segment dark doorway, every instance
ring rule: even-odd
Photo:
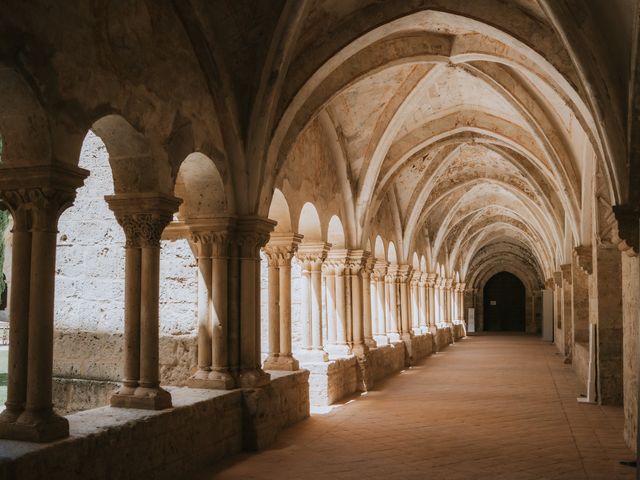
[[[484,331],[510,331],[525,332],[525,288],[521,281],[513,274],[506,272],[500,272],[493,276],[486,284],[483,291],[484,301]]]

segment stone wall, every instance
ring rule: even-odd
[[[410,358],[408,362],[409,365],[413,365],[417,363],[431,354],[433,350],[433,342],[431,334],[424,335],[417,335],[411,338],[409,349],[410,351]]]
[[[119,387],[119,383],[110,381],[89,380],[81,379],[70,379],[54,377],[53,382],[53,390],[52,395],[54,407],[57,413],[64,415],[68,415],[76,412],[109,405],[112,393]]]
[[[622,298],[623,320],[623,355],[624,413],[625,417],[624,434],[627,444],[632,450],[636,451],[637,419],[638,365],[638,332],[640,305],[640,262],[638,257],[629,257],[623,253],[622,258]]]
[[[309,392],[311,405],[316,406],[325,406],[330,405],[343,398],[356,392],[358,383],[357,366],[357,360],[353,357],[338,359],[320,363],[305,363],[301,367],[310,371],[309,382]]]
[[[371,377],[373,381],[374,390],[377,382],[405,368],[405,362],[406,350],[404,342],[399,342],[382,346],[370,350],[368,354],[368,366],[371,370]]]
[[[67,439],[49,444],[3,441],[4,450],[0,460],[0,478],[8,480],[84,480],[90,478],[108,478],[112,480],[139,478],[170,479],[185,478],[185,474],[202,468],[239,451],[260,449],[269,446],[281,429],[307,417],[309,413],[309,400],[307,387],[307,371],[277,375],[269,386],[263,389],[249,390],[220,391],[170,387],[175,408],[158,412],[104,407],[68,415],[71,436]]]
[[[585,390],[581,393],[587,394],[587,390],[589,370],[589,344],[579,342],[574,344],[572,364],[577,376]]]

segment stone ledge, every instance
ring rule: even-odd
[[[71,437],[48,444],[38,444],[5,440],[0,440],[0,478],[8,480],[70,480],[92,478],[127,479],[142,476],[160,479],[183,478],[184,473],[202,468],[225,456],[247,449],[260,449],[269,445],[281,429],[309,415],[307,381],[308,371],[280,372],[269,386],[260,389],[223,391],[170,387],[174,407],[164,411],[145,411],[104,407],[68,415]]]

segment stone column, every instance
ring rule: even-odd
[[[389,344],[386,327],[387,323],[386,317],[387,311],[386,286],[386,276],[388,264],[384,261],[380,260],[376,260],[373,271],[373,276],[376,287],[376,298],[374,299],[375,305],[377,322],[374,326],[374,337],[377,345],[385,345]]]
[[[348,268],[351,285],[350,291],[351,293],[351,320],[352,326],[351,330],[352,334],[352,353],[360,357],[364,355],[368,352],[368,346],[365,342],[365,319],[364,317],[365,303],[371,304],[368,296],[364,294],[363,276],[370,253],[362,250],[350,250],[348,258]],[[369,288],[368,283],[366,288]]]
[[[411,277],[410,283],[411,287],[411,325],[412,331],[414,335],[420,335],[422,332],[420,326],[420,286],[419,288],[420,279],[422,275],[420,271],[413,271]]]
[[[377,294],[374,290],[375,281],[371,282],[373,267],[375,260],[371,257],[369,252],[364,252],[369,256],[361,271],[362,287],[362,305],[364,339],[365,345],[369,348],[376,348],[377,345],[375,339],[373,338],[374,328],[377,321],[376,316],[376,311],[373,307]],[[372,296],[372,291],[374,292]]]
[[[122,194],[105,197],[126,235],[125,308],[125,364],[123,385],[111,398],[111,406],[119,407],[157,410],[171,407],[171,395],[160,387],[159,360],[159,296],[160,240],[163,230],[171,221],[182,200],[160,193],[142,193]]]
[[[429,273],[427,277],[428,313],[428,326],[429,330],[434,337],[437,333],[437,292],[436,288],[437,282],[437,274]]]
[[[445,299],[444,301],[445,311],[444,315],[445,321],[450,327],[453,319],[452,304],[453,306],[453,279],[445,279],[444,288],[444,293]]]
[[[593,274],[597,325],[596,346],[598,381],[598,401],[604,405],[623,405],[623,320],[622,287],[622,267],[621,254],[616,245],[602,243],[593,246]]]
[[[413,337],[411,313],[411,301],[410,297],[411,283],[411,267],[407,265],[400,265],[398,270],[397,279],[400,297],[399,301],[400,309],[400,324],[401,338],[404,340],[409,340]]]
[[[464,301],[465,283],[461,282],[457,284],[456,289],[457,296],[456,297],[456,320],[464,323]]]
[[[299,369],[299,364],[292,354],[291,311],[291,261],[303,236],[294,233],[284,234],[275,233],[271,235],[269,243],[265,246],[264,250],[269,262],[269,339],[270,351],[269,355],[263,367],[268,370],[279,370],[294,371]]]
[[[574,249],[572,266],[571,270],[572,300],[573,340],[580,343],[589,344],[589,276],[592,272],[592,246],[581,246]]]
[[[238,276],[237,293],[231,297],[235,305],[234,310],[238,316],[232,316],[231,321],[237,322],[239,335],[239,353],[238,364],[236,368],[237,385],[242,388],[254,388],[266,385],[270,380],[270,375],[264,372],[261,367],[261,349],[260,332],[261,328],[260,309],[260,250],[267,242],[276,222],[260,217],[247,216],[237,218],[234,239],[236,246],[234,250],[237,260]]]
[[[399,315],[398,288],[398,265],[390,265],[387,269],[387,273],[385,277],[386,295],[386,314],[387,320],[386,324],[387,334],[390,342],[396,342],[400,341],[400,332],[398,319]]]
[[[419,329],[421,334],[426,334],[429,330],[428,320],[429,314],[429,307],[428,300],[427,281],[428,275],[422,272],[419,277],[418,283],[419,309]]]
[[[303,348],[296,353],[296,357],[302,362],[308,363],[315,362],[327,362],[328,354],[324,349],[322,323],[322,266],[331,244],[302,242],[299,246],[296,255],[302,266],[303,287],[302,296],[303,336]]]
[[[11,314],[10,322],[11,330],[9,352],[9,378],[6,409],[0,416],[0,438],[41,442],[48,442],[68,436],[69,428],[67,419],[53,412],[52,396],[53,338],[57,226],[59,217],[74,201],[77,188],[81,187],[88,171],[76,167],[64,166],[41,166],[34,167],[0,168],[0,200],[11,211],[14,222],[14,241],[12,257]]]
[[[348,250],[342,249],[331,249],[323,266],[323,271],[327,276],[327,320],[329,333],[328,338],[329,344],[325,347],[331,357],[342,357],[350,354],[349,346],[347,343],[347,304],[346,295],[347,291],[346,280],[346,272],[348,256]]]
[[[569,364],[572,363],[573,341],[573,328],[572,295],[572,287],[571,264],[561,265],[562,279],[562,318],[564,338],[564,351],[565,357],[564,362]]]

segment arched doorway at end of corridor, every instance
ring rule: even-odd
[[[525,287],[518,277],[508,272],[503,271],[492,276],[486,284],[483,291],[484,331],[498,331],[525,332]]]

